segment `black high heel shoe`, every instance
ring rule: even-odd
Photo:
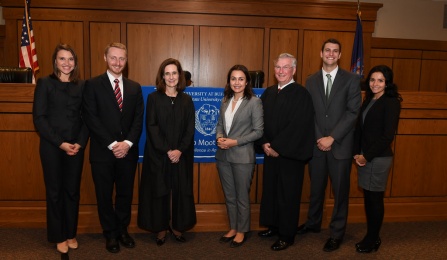
[[[156,240],[156,242],[157,246],[161,246],[165,243],[166,239],[166,232],[162,238],[157,237],[159,236],[157,234],[157,236],[155,240]]]
[[[177,242],[181,242],[182,243],[186,242],[186,240],[181,232],[180,235],[176,235],[173,231],[171,227],[169,227],[169,231],[174,237]]]
[[[361,241],[364,243],[357,243],[356,245],[356,251],[360,253],[370,253],[373,251],[377,251],[379,248],[381,244],[381,240],[379,237],[377,240],[372,243],[365,244],[365,242]],[[358,244],[360,245],[357,246],[357,244]]]
[[[165,242],[166,237],[160,238],[157,237],[156,239],[156,243],[158,246],[162,246]]]

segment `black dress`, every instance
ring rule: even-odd
[[[192,228],[196,222],[196,216],[193,192],[193,167],[195,119],[195,111],[193,101],[189,95],[179,92],[174,100],[164,94],[157,91],[148,95],[146,111],[146,141],[139,193],[138,222],[138,227],[154,232],[159,232],[168,229],[171,215],[172,219],[172,228],[182,232]],[[166,152],[176,149],[182,152],[179,162],[175,164],[171,162]],[[172,195],[172,214],[170,205],[171,201]]]

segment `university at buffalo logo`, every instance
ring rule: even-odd
[[[214,135],[216,132],[216,127],[219,115],[219,110],[216,106],[208,104],[203,104],[197,111],[196,109],[195,118],[195,126],[198,132],[206,136]]]

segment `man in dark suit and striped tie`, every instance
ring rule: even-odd
[[[133,189],[138,156],[138,144],[142,129],[144,105],[140,84],[123,77],[122,73],[127,63],[127,49],[125,45],[120,43],[111,43],[106,47],[104,56],[108,69],[105,73],[86,81],[83,98],[84,118],[86,124],[91,131],[90,156],[91,169],[96,193],[99,218],[106,241],[106,249],[114,254],[120,251],[119,243],[128,248],[133,248],[135,243],[128,233],[127,229],[131,218],[131,206],[133,195]],[[112,198],[114,187],[116,192],[115,199]]]

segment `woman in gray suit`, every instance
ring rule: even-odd
[[[249,231],[250,227],[250,200],[249,195],[255,160],[254,141],[260,138],[263,134],[263,114],[262,103],[260,99],[254,96],[251,85],[250,75],[247,68],[242,65],[235,65],[229,70],[223,98],[220,109],[220,114],[216,130],[216,136],[218,149],[216,153],[217,167],[225,197],[228,216],[230,224],[230,229],[225,235],[220,238],[221,243],[231,242],[230,247],[240,247],[246,240],[245,233]]]

